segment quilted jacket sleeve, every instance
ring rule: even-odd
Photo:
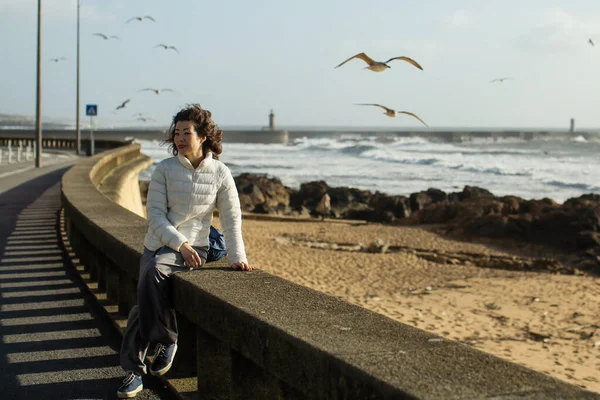
[[[219,217],[224,233],[228,255],[229,262],[233,263],[242,261],[247,263],[247,259],[242,236],[242,217],[240,204],[238,194],[234,180],[229,169],[223,165],[223,177],[217,193],[217,207],[219,210]]]
[[[147,200],[147,217],[149,225],[149,231],[153,233],[164,245],[169,247],[178,252],[180,247],[188,239],[174,227],[167,217],[168,211],[166,176],[163,163],[159,163],[156,168],[152,176],[148,191]]]

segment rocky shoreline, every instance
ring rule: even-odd
[[[457,237],[474,238],[507,239],[546,246],[574,254],[576,269],[600,274],[600,194],[588,194],[569,199],[562,204],[547,198],[539,200],[527,200],[513,196],[496,196],[484,188],[466,186],[462,191],[449,193],[434,188],[404,196],[399,195],[393,196],[382,193],[347,187],[330,187],[325,181],[315,181],[302,184],[298,190],[284,186],[278,178],[272,178],[262,175],[244,173],[235,178],[243,211],[252,213],[291,216],[315,217],[335,219],[356,219],[392,225],[436,225],[436,232]],[[147,190],[147,184],[141,183],[143,199]]]

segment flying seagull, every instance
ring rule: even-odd
[[[97,36],[99,36],[106,40],[115,39],[120,39],[119,37],[114,35],[108,36],[104,34],[100,33],[95,33],[92,35]]]
[[[155,94],[160,95],[161,92],[167,92],[165,91],[174,92],[174,90],[166,88],[164,89],[144,88],[146,89],[143,89],[139,90],[139,92],[144,91],[153,91]]]
[[[167,50],[171,49],[179,53],[176,47],[175,46],[171,46],[164,44],[159,44],[155,46],[154,47],[154,48],[158,47],[162,47],[166,50]]]
[[[385,110],[384,114],[389,117],[396,117],[397,114],[405,114],[411,116],[415,118],[425,125],[427,127],[429,126],[428,125],[416,115],[413,113],[405,111],[397,111],[384,106],[379,104],[357,104],[355,105],[370,106],[376,106],[384,109]]]
[[[126,104],[131,101],[129,100],[131,99],[128,99],[126,100],[118,106],[117,105],[116,110],[118,110],[124,108],[125,108]]]
[[[156,22],[154,18],[150,16],[143,16],[139,17],[135,17],[131,18],[125,22],[128,23],[134,20],[136,20],[142,22],[146,19],[150,20],[154,22]]]
[[[141,117],[141,116],[136,119],[139,121],[146,122],[150,121],[154,121],[154,119],[149,117]]]
[[[595,45],[592,39],[590,37],[588,40],[588,43],[594,47],[595,47]]]
[[[64,57],[59,57],[61,58],[52,58],[48,60],[54,62],[56,62],[57,63],[62,60],[66,60],[68,58]]]
[[[394,57],[384,62],[375,61],[368,56],[363,52],[351,57],[335,67],[336,68],[340,67],[347,62],[355,58],[359,58],[368,64],[368,67],[364,67],[375,72],[381,72],[391,67],[387,64],[394,60],[400,60],[405,61],[411,64],[421,70],[423,69],[416,61],[410,58],[402,56],[398,57]]]
[[[508,77],[504,77],[502,78],[492,79],[494,80],[490,81],[491,83],[496,82],[501,82],[501,83],[505,80],[510,80],[514,78]]]

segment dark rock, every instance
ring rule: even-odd
[[[281,209],[289,206],[290,202],[290,189],[285,187],[278,178],[269,178],[263,175],[251,174],[245,173],[234,178],[240,198],[240,202],[244,211],[253,211],[258,206],[264,204],[264,207],[258,209],[259,211]]]
[[[524,200],[521,198],[514,196],[505,196],[499,199],[504,205],[504,206],[502,211],[504,215],[515,214],[519,214],[521,209],[521,204]]]
[[[330,195],[331,209],[333,214],[342,216],[346,214],[349,209],[364,209],[368,207],[371,199],[374,195],[369,191],[346,187],[338,187],[336,188],[329,188],[327,193]]]
[[[254,203],[252,199],[249,195],[241,193],[240,195],[239,193],[239,198],[240,204],[242,211],[252,212],[252,211],[255,207]]]
[[[600,233],[591,231],[579,231],[576,236],[576,244],[577,248],[585,250],[587,249],[600,247]]]
[[[459,201],[463,201],[469,199],[480,197],[493,197],[492,193],[486,189],[473,186],[465,186],[462,192],[458,193],[458,197]]]
[[[432,203],[432,199],[426,192],[422,191],[423,192],[414,193],[410,194],[409,200],[410,206],[412,211],[417,211],[421,210],[425,208]]]
[[[585,194],[577,198],[571,198],[564,202],[562,206],[573,207],[595,207],[600,206],[600,194]]]
[[[311,182],[303,183],[298,191],[290,195],[290,205],[292,208],[297,210],[304,206],[310,209],[313,210],[322,198],[324,194],[328,192],[329,187],[325,181],[313,181]]]
[[[433,188],[429,188],[426,192],[426,193],[431,199],[432,203],[435,203],[444,202],[448,200],[448,195],[443,191],[439,189]]]
[[[526,200],[522,201],[519,212],[522,213],[529,213],[535,215],[539,215],[560,207],[560,205],[551,199],[546,198],[539,200]]]
[[[409,204],[409,199],[404,196],[390,196],[378,193],[371,198],[370,207],[376,210],[389,211],[393,214],[395,218],[404,218],[410,216],[411,212],[411,208]]]
[[[483,216],[491,214],[501,214],[505,204],[501,202],[494,197],[488,197],[482,196],[468,199],[464,201],[451,203],[440,203],[432,205],[415,213],[411,216],[411,220],[417,223],[430,224],[438,224],[447,223],[462,224]]]
[[[589,208],[577,208],[561,207],[553,210],[544,212],[542,215],[534,216],[532,223],[532,240],[538,242],[542,242],[567,249],[577,248],[577,239],[579,232],[586,231],[598,231],[598,227],[600,222],[600,211]]]
[[[344,218],[351,219],[355,219],[364,220],[372,222],[376,222],[389,223],[393,222],[395,219],[394,215],[391,211],[377,210],[370,208],[361,210],[355,209],[350,210],[345,214]]]
[[[507,226],[508,218],[502,215],[493,214],[491,215],[487,215],[467,223],[465,228],[467,233],[474,235],[495,238],[506,237],[507,231]]]

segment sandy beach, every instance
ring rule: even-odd
[[[282,222],[245,219],[242,224],[249,262],[267,272],[340,298],[407,324],[471,345],[481,350],[593,391],[600,392],[600,278],[582,275],[560,275],[543,272],[525,272],[482,267],[480,262],[434,262],[436,253],[483,255],[494,257],[531,257],[548,256],[544,249],[525,245],[511,248],[488,243],[469,243],[446,238],[419,227],[398,227],[375,224],[361,225],[327,221],[301,222]],[[359,243],[368,244],[377,239],[389,242],[390,250],[384,254],[356,251]]]

